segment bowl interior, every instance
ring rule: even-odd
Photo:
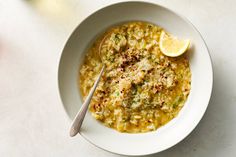
[[[149,3],[139,2],[123,2],[106,7],[94,13],[87,18],[77,27],[68,40],[64,48],[60,61],[58,78],[59,82],[59,87],[61,98],[67,113],[72,120],[82,104],[82,100],[78,89],[77,80],[79,67],[83,61],[84,56],[87,49],[95,38],[110,26],[120,23],[130,21],[145,21],[153,23],[160,26],[175,35],[184,38],[189,38],[192,44],[189,54],[190,64],[192,75],[192,82],[190,94],[185,105],[177,117],[172,120],[167,124],[156,131],[147,133],[135,134],[120,133],[104,126],[97,121],[89,114],[86,115],[82,128],[81,135],[92,143],[101,148],[115,153],[127,155],[144,155],[159,152],[173,146],[187,136],[196,126],[202,117],[207,107],[211,94],[213,78],[211,60],[206,46],[200,35],[192,25],[185,19],[173,12],[161,6]]]

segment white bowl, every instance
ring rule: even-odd
[[[76,113],[79,109],[82,103],[82,101],[77,83],[78,70],[83,60],[86,50],[94,39],[107,28],[115,24],[128,21],[147,21],[158,25],[164,28],[168,31],[177,36],[190,39],[192,44],[189,54],[190,64],[192,75],[192,81],[190,94],[184,106],[177,117],[172,120],[164,126],[152,132],[136,134],[121,133],[104,126],[93,118],[90,113],[87,114],[82,126],[81,135],[90,142],[98,147],[113,153],[128,155],[145,155],[159,152],[171,147],[182,140],[194,129],[201,119],[207,107],[211,95],[213,80],[213,74],[211,60],[206,46],[200,34],[188,20],[168,9],[155,4],[143,2],[122,2],[103,8],[89,16],[83,21],[79,25],[74,31],[68,40],[64,48],[60,61],[58,78],[59,82],[59,88],[62,101],[70,119],[73,119]]]

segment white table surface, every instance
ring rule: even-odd
[[[59,97],[57,89],[57,69],[60,56],[63,46],[72,31],[82,19],[103,6],[118,1],[115,0],[20,0],[0,0],[0,157],[62,157],[66,156],[73,157],[89,157],[118,156],[101,150],[90,144],[79,136],[70,139],[68,132],[70,122],[64,110]],[[154,2],[156,2],[180,13],[188,18],[194,24],[204,37],[209,48],[212,57],[214,69],[214,85],[212,97],[207,111],[203,119],[194,131],[183,141],[170,149],[152,156],[163,157],[220,157],[224,156],[231,157],[236,157],[236,86],[235,82],[236,74],[236,0],[230,0],[159,0]]]

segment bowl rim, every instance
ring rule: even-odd
[[[191,130],[179,140],[175,142],[170,146],[160,151],[153,152],[140,154],[139,155],[133,154],[128,154],[129,157],[130,156],[137,156],[150,155],[162,152],[176,145],[183,140],[192,133],[192,132],[197,126],[202,119],[205,114],[212,96],[212,92],[214,81],[214,73],[213,69],[212,58],[208,47],[203,37],[196,27],[193,24],[193,23],[184,16],[177,12],[162,5],[161,5],[157,2],[152,2],[145,0],[127,0],[125,1],[115,2],[111,4],[106,4],[103,6],[98,8],[94,11],[90,13],[79,22],[70,34],[65,41],[64,45],[61,52],[57,69],[57,84],[58,92],[60,99],[61,103],[69,121],[71,121],[71,119],[68,112],[67,111],[62,99],[62,93],[60,89],[59,76],[62,57],[64,50],[68,43],[68,41],[80,25],[94,14],[102,10],[115,5],[129,3],[133,3],[148,4],[160,7],[176,15],[182,19],[187,23],[188,23],[191,28],[197,33],[203,42],[204,46],[205,46],[208,57],[209,57],[211,74],[211,82],[210,87],[211,87],[208,99],[205,106],[204,112],[200,113],[202,114],[199,119]],[[79,133],[83,138],[91,144],[98,148],[116,155],[127,155],[127,154],[117,153],[101,147],[90,140],[82,133]]]

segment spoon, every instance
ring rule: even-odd
[[[88,108],[89,105],[93,95],[96,89],[98,84],[99,84],[100,79],[104,71],[105,67],[104,63],[102,67],[102,68],[95,82],[84,102],[82,105],[82,106],[76,115],[72,123],[70,130],[70,135],[71,137],[75,136],[79,132],[83,122],[85,116],[87,112]],[[102,62],[101,51],[101,46],[102,44],[105,40],[108,35],[104,37],[100,43],[99,48],[99,57],[102,63],[104,62]]]

